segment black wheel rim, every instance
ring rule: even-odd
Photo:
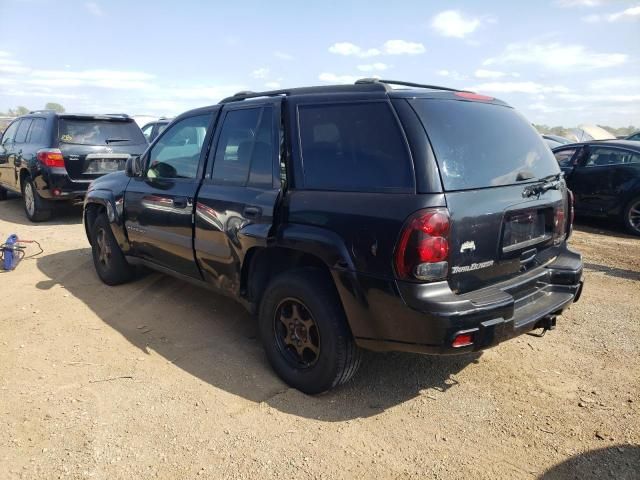
[[[320,353],[320,337],[318,328],[312,314],[301,300],[293,298],[286,298],[279,303],[275,311],[273,323],[275,338],[279,351],[291,366],[302,369],[312,367],[318,360]]]
[[[98,230],[96,237],[96,244],[98,263],[104,268],[108,268],[110,264],[111,260],[111,249],[108,242],[107,237],[107,232],[102,228]]]
[[[628,213],[628,220],[630,225],[635,231],[640,232],[640,200],[631,206]]]

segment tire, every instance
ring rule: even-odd
[[[2,187],[0,187],[0,201],[2,201],[7,200],[8,196],[8,191]]]
[[[319,271],[310,268],[283,273],[269,283],[261,301],[259,312],[259,328],[263,345],[272,368],[290,386],[308,394],[317,394],[331,389],[350,380],[356,372],[361,362],[361,351],[356,345],[347,324],[345,315],[339,298],[328,278]]]
[[[92,255],[95,268],[99,277],[105,284],[113,286],[125,283],[133,277],[134,269],[126,260],[114,236],[107,218],[104,214],[99,214],[91,227],[92,249]]]
[[[629,232],[635,235],[640,236],[640,196],[632,199],[627,205],[624,211],[624,215],[623,220],[626,227]]]
[[[40,197],[30,177],[28,177],[23,181],[22,190],[23,203],[25,212],[28,219],[33,222],[39,222],[47,220],[51,217],[51,205],[45,200]]]

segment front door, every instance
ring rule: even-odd
[[[201,278],[193,253],[193,224],[194,202],[203,172],[213,127],[217,113],[217,109],[183,118],[164,132],[162,136],[145,155],[145,171],[142,176],[133,178],[127,187],[124,203],[126,215],[125,224],[133,254],[161,266],[190,277]]]
[[[16,188],[14,180],[15,178],[15,142],[14,144],[15,135],[22,120],[16,120],[4,131],[0,145],[0,184],[12,189]]]
[[[195,213],[195,251],[205,279],[227,293],[238,294],[241,275],[240,266],[247,251],[256,246],[264,247],[271,235],[276,203],[280,193],[280,99],[270,99],[261,104],[246,105],[240,102],[226,104],[221,115],[221,127],[216,130],[215,148],[211,149],[207,166],[208,171],[198,195]]]

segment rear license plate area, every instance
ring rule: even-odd
[[[502,252],[506,254],[517,252],[530,247],[547,241],[552,238],[552,233],[549,224],[549,214],[548,209],[533,210],[521,211],[508,214],[505,219],[502,242]]]
[[[107,158],[96,158],[90,160],[84,172],[86,174],[103,174],[110,173],[121,170],[125,168],[125,159]]]

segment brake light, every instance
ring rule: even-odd
[[[567,188],[568,196],[568,203],[569,211],[567,229],[567,240],[571,236],[574,222],[575,218],[575,198],[573,192]]]
[[[473,345],[473,333],[459,333],[454,339],[452,343],[452,348],[460,348],[468,346]]]
[[[554,212],[554,231],[553,235],[555,243],[558,244],[564,240],[566,231],[567,222],[565,214],[564,202],[563,204],[556,208]]]
[[[62,153],[59,149],[42,149],[37,152],[37,159],[42,165],[50,167],[65,168],[64,159]]]
[[[448,267],[450,218],[447,209],[435,209],[421,210],[409,217],[404,226],[397,245],[394,257],[395,268],[397,276],[402,279],[429,281],[440,280],[446,278]]]
[[[477,93],[461,91],[462,92],[455,92],[455,95],[459,97],[464,98],[468,100],[489,101],[495,100],[494,99],[494,98],[489,96],[478,94]]]

